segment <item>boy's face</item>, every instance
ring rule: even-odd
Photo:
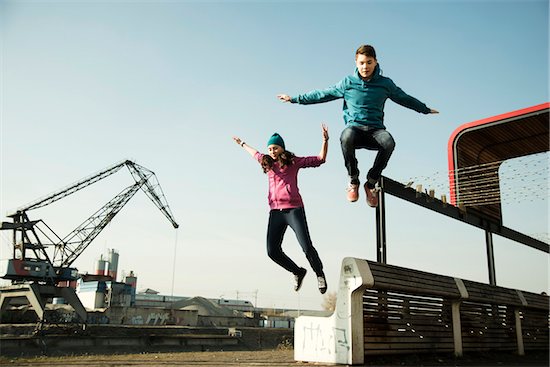
[[[377,64],[377,60],[375,58],[361,54],[356,54],[356,66],[358,70],[361,77],[365,79],[371,79],[372,75]]]

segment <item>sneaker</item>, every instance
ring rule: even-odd
[[[347,188],[347,197],[348,201],[352,202],[356,202],[358,200],[359,196],[359,188],[358,190],[359,185],[357,184],[350,183]]]
[[[327,283],[324,275],[317,277],[318,283],[318,287],[321,294],[324,294],[327,290]]]
[[[294,274],[295,283],[294,286],[294,290],[297,291],[301,288],[302,282],[306,274],[307,270],[301,267],[298,274]]]
[[[364,187],[367,197],[367,203],[370,207],[374,207],[373,208],[378,206],[378,190],[375,188],[372,189],[367,186],[367,183],[365,183]]]

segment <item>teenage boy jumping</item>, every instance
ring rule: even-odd
[[[401,90],[391,79],[381,75],[374,48],[369,45],[362,45],[357,49],[355,57],[356,69],[353,75],[349,75],[335,85],[323,90],[315,90],[293,97],[283,94],[277,96],[281,101],[302,104],[311,104],[327,102],[343,98],[343,116],[346,128],[342,131],[340,139],[345,163],[350,180],[347,190],[347,199],[351,202],[357,201],[359,196],[359,173],[355,150],[359,148],[378,151],[372,167],[368,172],[364,187],[367,197],[368,206],[376,207],[378,203],[376,184],[379,180],[383,170],[387,165],[395,146],[395,141],[384,125],[384,104],[388,98],[403,106],[424,114],[435,114],[439,112],[426,106],[425,104]]]

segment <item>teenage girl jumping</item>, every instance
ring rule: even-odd
[[[288,225],[293,229],[311,267],[317,276],[319,291],[323,294],[328,290],[322,263],[310,237],[303,203],[297,183],[297,177],[299,168],[317,167],[324,163],[327,155],[329,134],[327,126],[322,124],[322,147],[318,156],[298,157],[285,149],[285,144],[281,136],[275,132],[270,138],[267,143],[268,154],[261,153],[237,137],[233,137],[234,141],[242,147],[255,159],[259,162],[263,170],[267,174],[269,182],[269,189],[268,200],[270,208],[267,235],[267,254],[276,263],[294,275],[294,290],[298,291],[306,274],[306,269],[300,267],[283,252],[282,247],[283,238]]]

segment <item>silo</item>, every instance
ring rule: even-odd
[[[118,252],[114,249],[110,249],[108,253],[108,260],[109,264],[108,271],[108,275],[113,279],[111,280],[116,281],[117,277],[118,261],[119,256]]]
[[[133,306],[135,305],[136,292],[137,282],[137,278],[132,270],[131,272],[130,270],[130,274],[125,277],[124,283],[130,286],[131,288],[131,300],[130,305]]]
[[[125,277],[124,283],[129,285],[133,288],[135,289],[137,284],[137,278],[132,270],[131,272],[130,270],[130,274]]]
[[[96,261],[95,275],[105,275],[106,269],[106,260],[103,259],[103,255],[100,255],[100,258]]]

